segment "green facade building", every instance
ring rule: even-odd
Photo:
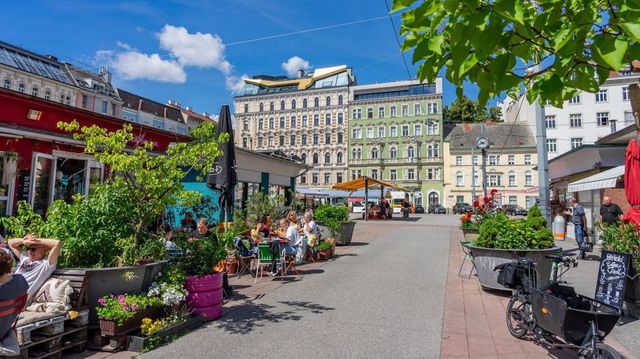
[[[348,172],[349,179],[366,176],[392,182],[410,190],[410,199],[416,205],[422,205],[426,209],[431,204],[441,204],[443,199],[443,130],[442,81],[439,77],[434,84],[422,84],[416,81],[404,81],[355,86],[350,89],[349,113]]]

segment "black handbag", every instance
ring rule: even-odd
[[[494,269],[499,271],[497,279],[497,282],[503,286],[510,289],[515,289],[522,284],[521,280],[519,276],[517,265],[516,263],[504,263],[496,266]]]

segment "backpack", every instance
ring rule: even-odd
[[[503,286],[510,289],[515,289],[522,285],[522,281],[520,277],[520,271],[517,263],[510,262],[508,263],[504,263],[496,266],[494,269],[499,271],[498,275],[497,282]]]

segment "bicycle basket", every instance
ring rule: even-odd
[[[497,282],[503,286],[510,289],[515,289],[522,285],[521,272],[518,267],[519,267],[518,263],[514,262],[504,263],[496,266],[494,269],[499,271],[497,279]]]

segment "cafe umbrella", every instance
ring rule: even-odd
[[[640,224],[640,186],[637,185],[640,183],[640,148],[636,140],[632,140],[627,147],[625,161],[625,173],[624,177],[625,187],[625,193],[628,201],[632,208],[628,210],[624,217],[624,220],[633,223]]]
[[[228,105],[223,105],[221,109],[218,121],[217,133],[219,135],[225,132],[229,134],[229,138],[227,142],[223,143],[220,148],[223,153],[218,159],[216,168],[217,176],[216,174],[214,189],[220,193],[219,202],[220,207],[223,212],[225,225],[233,209],[233,194],[237,180],[235,153],[232,125],[230,111]]]

